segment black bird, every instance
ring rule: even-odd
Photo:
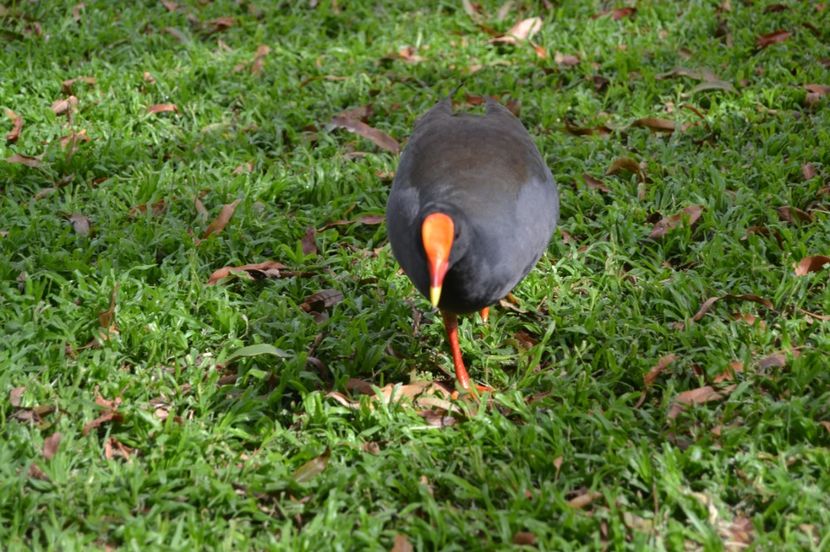
[[[558,221],[559,209],[558,191],[552,175],[527,131],[516,117],[493,99],[487,98],[485,115],[453,114],[450,97],[438,103],[419,119],[402,155],[387,203],[386,218],[393,254],[417,289],[441,310],[451,349],[457,379],[463,389],[470,389],[470,379],[463,362],[457,336],[457,315],[479,311],[486,321],[489,306],[506,296],[529,272],[545,251]]]

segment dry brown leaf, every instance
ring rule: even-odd
[[[549,56],[547,49],[541,45],[533,44],[533,47],[536,54],[537,58],[542,59],[547,59]]]
[[[806,276],[807,274],[820,271],[826,264],[830,263],[830,256],[820,255],[804,257],[795,267],[795,274],[798,276]]]
[[[368,139],[381,148],[387,151],[397,154],[400,152],[400,145],[395,139],[385,133],[366,124],[360,121],[340,116],[335,116],[330,123],[330,128],[342,128]]]
[[[635,126],[646,128],[655,132],[673,133],[676,128],[675,122],[670,120],[658,118],[641,118],[631,123]]]
[[[688,94],[683,94],[686,97],[692,96],[700,92],[715,90],[720,90],[730,92],[735,92],[735,87],[730,82],[721,80],[716,80],[712,81],[706,81],[699,84],[691,89]]]
[[[780,368],[786,366],[788,361],[788,354],[797,359],[801,353],[797,347],[789,350],[784,350],[773,353],[759,360],[758,363],[759,368],[763,369],[774,368]]]
[[[333,289],[324,289],[305,298],[304,302],[299,307],[306,312],[321,312],[341,302],[344,298],[343,292]]]
[[[12,128],[6,135],[6,140],[9,144],[17,141],[20,135],[24,122],[22,117],[9,109],[5,109],[5,114],[12,122]]]
[[[143,75],[143,79],[146,83],[151,84],[155,84],[156,80],[154,76],[149,72],[144,70]]]
[[[77,150],[80,143],[87,143],[91,141],[91,139],[87,134],[85,129],[81,129],[80,131],[71,131],[68,135],[61,137],[60,142],[62,149],[67,150],[67,159],[71,158]]]
[[[48,477],[36,464],[32,463],[29,467],[28,473],[29,477],[36,479],[47,481],[50,479]]]
[[[67,114],[71,113],[72,109],[78,105],[78,98],[71,94],[68,98],[57,100],[51,104],[51,108],[55,115],[60,115]]]
[[[658,74],[654,77],[659,80],[675,77],[688,77],[696,80],[712,82],[720,82],[724,81],[720,77],[710,70],[705,68],[699,69],[693,69],[682,67],[677,67],[667,72]]]
[[[606,193],[610,193],[610,189],[600,180],[586,173],[583,173],[583,178],[587,186],[591,189],[595,189],[601,192]]]
[[[354,391],[361,394],[372,395],[374,394],[374,390],[371,383],[355,378],[350,378],[346,384],[346,389],[350,391]]]
[[[706,386],[682,392],[674,398],[669,410],[668,415],[668,419],[674,419],[689,406],[697,405],[720,400],[729,394],[736,387],[732,385],[720,391],[711,386]]]
[[[330,456],[330,450],[328,448],[323,454],[308,461],[293,472],[293,479],[298,483],[302,484],[311,481],[325,470],[328,464]]]
[[[105,443],[104,448],[105,459],[110,460],[117,456],[119,456],[130,462],[133,453],[133,449],[123,444],[114,437],[110,437]]]
[[[178,6],[175,1],[169,0],[161,0],[162,5],[170,12],[175,12],[178,7]]]
[[[76,83],[83,83],[92,86],[94,86],[97,82],[95,78],[90,76],[81,76],[70,79],[64,80],[62,83],[62,91],[66,94],[72,95],[73,91],[73,88]]]
[[[830,431],[830,421],[821,421],[820,423],[829,433]]]
[[[227,277],[233,273],[242,272],[258,272],[267,277],[274,278],[278,278],[282,275],[280,271],[288,267],[281,263],[274,261],[266,261],[260,263],[240,265],[241,266],[227,266],[214,271],[210,276],[207,285],[215,285],[221,280]]]
[[[471,2],[470,0],[462,0],[462,6],[465,12],[475,21],[481,20],[482,11],[482,7],[480,4]]]
[[[490,43],[513,44],[517,44],[520,42],[526,41],[533,37],[542,28],[542,19],[539,17],[530,17],[522,20],[518,22],[504,35],[491,39]]]
[[[308,226],[302,239],[301,238],[301,243],[302,251],[304,255],[316,255],[318,251],[316,244],[316,234],[314,226]]]
[[[416,49],[411,46],[403,46],[399,48],[396,57],[409,63],[418,63],[426,59],[421,56],[416,54]]]
[[[351,108],[342,111],[336,116],[359,121],[367,123],[373,112],[373,108],[371,104]]]
[[[744,516],[737,516],[730,522],[722,521],[718,522],[718,533],[722,537],[725,552],[738,552],[749,549],[754,539],[755,532],[751,519]]]
[[[702,205],[692,205],[687,207],[675,214],[664,218],[657,222],[650,233],[648,238],[661,238],[671,230],[682,225],[684,221],[688,218],[688,225],[693,226],[701,216],[704,208]]]
[[[5,161],[11,164],[21,164],[28,167],[32,168],[36,168],[41,166],[43,161],[38,157],[32,157],[16,153],[8,157]]]
[[[154,216],[157,216],[161,214],[166,210],[167,206],[165,199],[162,198],[152,204],[148,203],[141,204],[131,208],[128,214],[130,217],[134,218],[141,214],[145,214],[149,212]]]
[[[757,48],[761,49],[771,45],[785,41],[790,37],[791,33],[784,30],[776,30],[774,32],[759,36],[756,40],[756,44]]]
[[[91,430],[99,427],[105,423],[112,421],[121,421],[122,417],[118,411],[114,410],[108,410],[103,413],[92,421],[85,424],[82,431],[83,435],[88,435]]]
[[[633,7],[622,7],[620,8],[610,9],[595,14],[591,16],[592,19],[596,19],[608,15],[610,15],[613,20],[619,20],[628,17],[632,17],[636,14],[637,8]]]
[[[625,171],[630,172],[638,176],[640,182],[645,182],[645,174],[643,166],[633,159],[628,157],[620,157],[613,160],[606,173],[608,175],[615,175]]]
[[[413,552],[414,548],[406,535],[401,533],[396,533],[394,539],[392,548],[390,552]],[[465,4],[469,4],[468,0],[465,0]]]
[[[222,16],[205,22],[205,26],[207,27],[209,33],[211,34],[224,31],[234,26],[236,22],[234,17],[228,16]]]
[[[25,392],[26,388],[24,387],[16,387],[12,388],[9,394],[9,402],[11,406],[16,408],[20,406],[22,397]]]
[[[606,136],[612,133],[614,130],[605,125],[600,125],[596,127],[582,127],[576,126],[566,119],[565,122],[565,130],[569,133],[578,136],[584,136],[595,135]]]
[[[177,112],[178,108],[176,104],[168,103],[164,103],[160,104],[156,104],[152,105],[147,108],[147,112],[150,114],[155,114],[169,112]]]
[[[734,381],[737,374],[743,372],[744,367],[743,362],[735,360],[737,361],[732,361],[724,371],[713,378],[713,383],[721,383],[725,381]]]
[[[597,499],[603,496],[601,493],[593,491],[588,491],[577,496],[569,500],[568,503],[569,506],[576,509],[580,509],[584,508],[589,505]]]
[[[71,223],[75,232],[82,236],[89,236],[91,230],[91,226],[90,221],[85,215],[78,213],[74,213],[69,216],[69,220]]]
[[[817,171],[812,163],[806,163],[802,165],[801,169],[804,180],[809,180],[817,176]]]
[[[250,72],[255,75],[258,75],[262,73],[264,66],[264,61],[265,57],[269,54],[271,50],[269,46],[265,45],[259,45],[255,53],[254,58],[251,64],[250,68]]]
[[[532,532],[526,531],[520,531],[515,533],[512,540],[514,545],[523,546],[535,546],[537,541],[536,537]]]
[[[764,14],[775,13],[787,10],[789,9],[789,6],[780,3],[771,4],[766,6],[763,11]]]
[[[430,427],[441,428],[452,426],[458,423],[458,419],[452,416],[446,415],[440,412],[433,410],[423,410],[418,412],[419,416],[421,416]]]
[[[202,239],[205,239],[212,235],[217,235],[221,233],[234,215],[235,211],[241,200],[238,199],[229,204],[225,204],[222,208],[219,215],[211,222],[202,235]]]
[[[62,437],[62,435],[60,432],[56,432],[44,440],[42,451],[42,455],[46,460],[50,460],[54,457],[57,452],[59,448]]]
[[[764,298],[754,294],[726,294],[723,298],[731,300],[750,301],[762,305],[770,310],[774,310],[774,306],[771,300]]]
[[[554,55],[554,60],[557,65],[564,67],[572,67],[577,65],[580,63],[580,59],[578,56],[569,54],[563,54],[557,51]]]
[[[644,376],[644,387],[649,388],[656,379],[667,367],[678,359],[677,354],[668,354],[661,357],[658,361]]]
[[[813,221],[813,216],[809,213],[796,207],[788,206],[782,206],[777,209],[780,218],[784,221],[791,223],[799,223],[804,222],[808,223]]]

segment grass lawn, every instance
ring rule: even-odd
[[[501,2],[390,2],[147,1],[119,2],[6,1],[0,8],[0,104],[4,141],[0,152],[0,549],[96,549],[469,550],[532,546],[545,550],[830,550],[830,267],[797,262],[830,252],[830,4],[810,2],[639,2],[636,9],[599,14],[615,2],[513,2],[499,17]],[[473,378],[497,390],[490,396],[452,400],[430,390],[411,398],[429,380],[449,382],[452,366],[439,317],[397,268],[381,218],[398,154],[330,123],[342,111],[371,105],[371,113],[351,114],[403,144],[417,117],[463,81],[458,109],[479,110],[477,95],[492,95],[517,109],[560,185],[562,219],[547,254],[514,292],[515,301],[495,306],[488,325],[468,316],[460,325],[462,348]],[[490,43],[520,20],[538,15],[543,22],[532,43]],[[270,269],[234,273],[211,286],[214,270],[269,260]]]

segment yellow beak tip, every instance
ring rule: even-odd
[[[441,291],[441,287],[430,287],[430,301],[433,307],[437,307],[439,303],[440,299]]]

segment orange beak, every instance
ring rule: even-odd
[[[430,279],[430,302],[436,308],[439,304],[443,281],[449,267],[449,258],[454,236],[454,223],[448,215],[441,213],[432,213],[423,220],[421,232],[423,244],[428,263]]]

